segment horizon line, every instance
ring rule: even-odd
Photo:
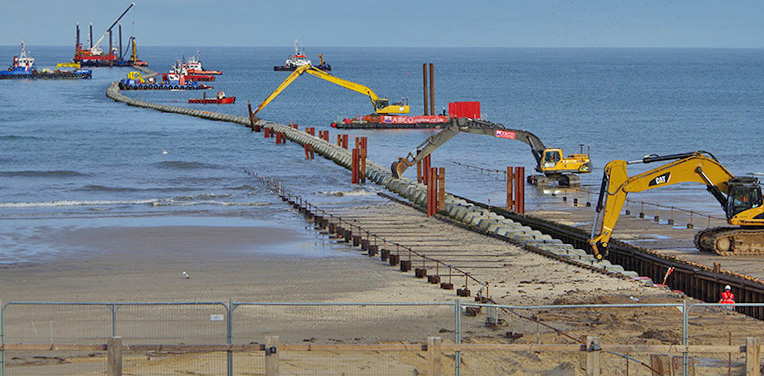
[[[752,47],[754,46],[645,46],[336,46],[328,45],[326,46],[312,46],[311,49],[318,48],[353,48],[364,49],[387,48],[406,49],[410,48],[417,49],[513,49],[764,49],[764,46]],[[164,48],[173,47],[186,48],[184,47],[205,48],[288,48],[280,45],[226,45],[222,46],[218,45],[157,45],[143,44],[142,47],[159,47]],[[34,44],[30,46],[45,47],[75,47],[70,44],[42,44],[36,45]],[[0,47],[18,47],[20,44],[0,44]]]

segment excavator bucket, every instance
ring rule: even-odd
[[[409,162],[402,158],[399,158],[399,161],[393,162],[391,166],[391,171],[394,178],[400,178],[407,168],[411,166]]]

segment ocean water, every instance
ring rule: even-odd
[[[91,81],[0,81],[0,225],[0,263],[30,262],[66,253],[45,236],[53,230],[105,226],[147,226],[196,224],[304,228],[305,224],[244,170],[271,177],[293,192],[324,206],[379,202],[375,185],[352,186],[349,171],[321,158],[306,162],[301,148],[293,144],[279,145],[241,126],[132,107],[111,101],[103,95],[110,82],[123,78],[130,68],[96,68]],[[406,97],[415,115],[422,112],[422,63],[434,63],[436,111],[453,101],[480,101],[484,118],[512,128],[526,129],[541,137],[547,146],[560,147],[567,153],[590,150],[595,172],[582,177],[583,188],[597,191],[604,164],[613,159],[636,160],[647,154],[668,154],[704,150],[714,154],[734,175],[764,174],[760,132],[764,119],[764,49],[578,49],[308,48],[306,52],[315,61],[321,52],[337,76],[370,86],[378,95],[394,100]],[[165,71],[178,59],[200,51],[205,68],[223,70],[207,96],[221,90],[238,99],[235,105],[187,105],[187,98],[202,97],[199,91],[172,92],[158,91],[127,92],[129,96],[155,102],[244,115],[248,100],[256,107],[289,73],[271,71],[293,51],[285,48],[140,47],[138,55],[156,71]],[[506,183],[463,165],[503,170],[508,166],[525,166],[531,172],[534,159],[524,143],[462,133],[433,153],[433,166],[446,167],[446,190],[477,200],[503,205]],[[373,111],[368,97],[304,74],[258,114],[269,121],[330,129],[332,121]],[[368,137],[370,159],[386,166],[424,141],[434,130],[346,131],[341,133]],[[712,197],[698,184],[682,184],[640,195],[646,200],[716,215],[722,214]],[[40,69],[71,60],[73,47],[36,47],[31,40],[28,46]],[[18,51],[16,46],[1,46],[0,61],[7,64]],[[308,253],[313,234],[294,239],[295,246]],[[527,206],[543,198],[541,192],[528,189]],[[634,165],[636,173],[655,166]]]

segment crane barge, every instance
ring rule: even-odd
[[[147,62],[138,59],[134,36],[129,37],[127,51],[132,43],[132,54],[130,58],[126,60],[123,53],[122,46],[121,24],[119,24],[119,48],[112,47],[112,30],[124,16],[136,3],[131,3],[104,33],[94,45],[93,43],[92,22],[90,25],[90,47],[85,49],[80,41],[80,31],[78,22],[76,25],[76,34],[74,62],[82,65],[80,66],[102,67],[125,66],[148,66]],[[106,53],[100,45],[106,35],[109,35],[109,49]]]

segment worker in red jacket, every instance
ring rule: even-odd
[[[721,294],[721,298],[719,302],[719,303],[726,304],[735,304],[734,295],[731,291],[731,287],[729,285],[725,285],[725,289]]]

